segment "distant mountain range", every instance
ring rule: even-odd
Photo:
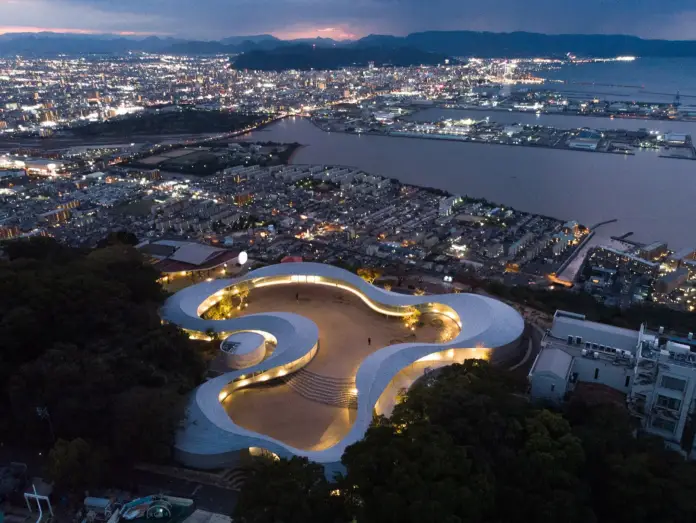
[[[626,55],[649,57],[696,57],[696,41],[645,40],[634,36],[618,35],[583,35],[577,34],[553,35],[523,32],[501,33],[462,31],[431,31],[410,34],[402,39],[391,36],[371,35],[360,40],[358,44],[381,45],[396,45],[402,42],[410,46],[431,52],[446,53],[459,56],[494,57],[544,57],[563,56],[568,53],[584,57],[610,57]]]
[[[0,35],[0,55],[31,55],[38,56],[62,54],[118,54],[131,51],[162,52],[188,54],[236,54],[254,51],[271,51],[300,44],[310,44],[318,48],[333,48],[370,50],[408,48],[416,51],[450,56],[505,57],[562,56],[568,53],[586,57],[609,57],[623,55],[631,55],[647,57],[696,57],[696,41],[647,40],[632,36],[612,35],[550,35],[524,32],[502,33],[463,31],[430,31],[410,34],[404,37],[385,35],[371,35],[355,41],[337,41],[323,38],[296,40],[282,40],[270,35],[234,36],[217,41],[196,41],[159,36],[142,37],[111,35],[80,35],[56,33],[17,33]]]

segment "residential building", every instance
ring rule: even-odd
[[[659,271],[660,266],[659,262],[653,262],[626,252],[607,247],[601,247],[594,250],[590,256],[589,259],[593,266],[605,268],[617,269],[621,268],[631,273],[644,275],[652,277],[656,277]]]

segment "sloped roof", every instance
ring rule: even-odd
[[[543,372],[551,373],[563,379],[567,377],[571,367],[573,358],[570,354],[558,348],[546,348],[541,351],[532,370],[532,374]]]
[[[166,245],[159,243],[149,243],[139,247],[139,250],[149,255],[154,257],[165,258],[170,256],[174,253],[176,249],[174,246]]]
[[[217,248],[206,245],[195,243],[186,243],[177,249],[169,259],[198,266],[203,264],[207,261],[225,251],[223,249]]]
[[[636,330],[627,329],[557,314],[554,319],[551,332],[554,337],[563,340],[567,339],[568,336],[581,337],[583,342],[590,342],[604,345],[632,352],[635,352],[638,344],[639,336],[639,332]]]

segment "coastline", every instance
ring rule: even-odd
[[[575,219],[588,226],[616,217],[622,225],[608,225],[599,229],[593,243],[600,239],[608,242],[611,235],[619,235],[629,230],[636,231],[636,239],[643,242],[659,239],[667,240],[672,248],[689,247],[688,224],[688,195],[696,183],[692,164],[685,162],[666,162],[658,157],[655,149],[635,150],[638,161],[605,155],[593,156],[555,154],[543,148],[516,149],[512,148],[460,147],[445,141],[438,145],[436,140],[420,141],[381,140],[368,134],[361,140],[354,136],[349,138],[340,125],[330,127],[331,131],[317,132],[327,122],[302,118],[289,119],[269,133],[269,139],[288,142],[297,141],[308,147],[292,159],[292,164],[321,164],[357,168],[414,186],[429,186],[456,194],[478,197],[523,211],[556,218]],[[650,193],[649,187],[659,178],[675,195],[668,197],[679,202],[665,211],[667,197],[663,195],[649,200],[650,218],[645,215],[634,215],[628,204],[616,203],[616,209],[606,213],[587,208],[588,202],[597,201],[587,190],[576,195],[565,186],[566,182],[574,184],[589,180],[595,186],[614,182],[638,197]],[[598,197],[605,209],[612,209],[614,197],[603,191]],[[465,162],[474,169],[457,175],[460,161]],[[552,190],[564,191],[559,199],[545,198]],[[487,176],[488,168],[496,172],[496,176]],[[255,139],[267,139],[258,134]],[[429,169],[437,170],[431,176]],[[674,229],[667,229],[674,222]]]
[[[599,150],[581,149],[566,147],[557,147],[532,143],[502,143],[494,141],[486,141],[466,140],[446,135],[436,135],[420,134],[405,132],[391,132],[383,134],[381,133],[368,132],[360,133],[352,131],[332,130],[326,130],[318,124],[310,117],[302,117],[307,119],[316,127],[323,132],[328,133],[333,132],[360,136],[362,135],[432,140],[466,143],[509,146],[576,152],[610,154],[624,156],[636,156],[635,150],[625,151],[616,150],[612,151],[604,150]],[[679,156],[675,156],[660,154],[659,158],[696,161],[696,149],[692,148],[692,157]]]
[[[559,267],[554,272],[548,274],[554,276],[558,275],[556,283],[571,287],[572,282],[563,280],[560,275],[561,272],[566,270],[570,264],[574,262],[580,254],[585,255],[583,251],[595,236],[598,227],[619,221],[615,217],[599,223],[590,228],[581,223],[581,226],[587,228],[588,232],[578,245],[574,245],[564,252],[563,260],[560,263]],[[383,174],[372,171],[367,172],[356,166],[330,163],[332,164],[319,164],[325,168],[341,168],[359,170],[371,175],[385,179],[404,187],[409,187],[437,194],[443,197],[450,197],[455,194],[450,191],[436,188],[421,184],[406,183],[398,179],[385,176]],[[471,196],[462,193],[461,197],[465,202],[472,203],[481,203],[490,207],[505,207],[517,212],[524,213],[545,219],[551,220],[560,224],[568,220],[566,219],[534,212],[523,211],[507,205],[495,202],[485,198]],[[312,163],[297,163],[291,165],[302,167],[313,167],[317,165]]]
[[[427,134],[410,136],[405,134],[396,134],[390,133],[386,134],[366,132],[362,133],[347,131],[329,131],[323,128],[313,121],[311,117],[305,117],[322,132],[328,133],[332,132],[360,136],[380,136],[390,138],[400,138],[420,140],[431,140],[452,142],[479,145],[489,145],[543,149],[573,152],[609,154],[623,156],[636,156],[635,151],[626,152],[594,150],[565,148],[534,144],[524,144],[502,143],[491,141],[485,141],[463,140],[452,137],[442,137],[428,136]]]
[[[609,120],[638,120],[662,122],[675,122],[692,123],[696,124],[696,119],[692,118],[656,118],[648,116],[634,115],[623,115],[617,114],[613,115],[601,114],[583,114],[576,112],[555,112],[541,111],[541,115],[556,116],[571,116],[595,118],[603,118]],[[536,114],[532,111],[528,111],[512,108],[469,106],[448,106],[448,104],[437,104],[430,107],[426,107],[420,108],[412,114],[416,114],[425,110],[435,108],[449,110],[470,111],[468,110],[484,112],[488,111],[505,113]]]
[[[345,133],[350,134],[363,134],[373,136],[381,136],[397,138],[420,139],[454,142],[479,145],[489,145],[543,149],[574,152],[593,153],[607,154],[627,156],[633,156],[637,155],[634,151],[626,152],[581,149],[565,148],[534,144],[525,144],[503,143],[491,141],[462,140],[455,138],[446,137],[442,138],[425,135],[411,136],[399,134],[391,134],[363,133]],[[335,132],[343,132],[341,131],[332,131]]]
[[[300,150],[306,147],[306,145],[302,144],[298,144],[292,152],[287,159],[285,163],[286,165],[290,165],[292,164],[295,157]]]

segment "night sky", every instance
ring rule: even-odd
[[[696,39],[696,0],[341,0],[0,0],[0,32],[52,30],[61,32],[157,34],[199,39],[214,39],[237,35],[270,33],[282,38],[323,36],[340,39],[361,37],[371,33],[403,35],[414,31],[467,29],[474,30],[505,31],[521,30],[551,33],[599,33],[632,34],[647,38]]]

